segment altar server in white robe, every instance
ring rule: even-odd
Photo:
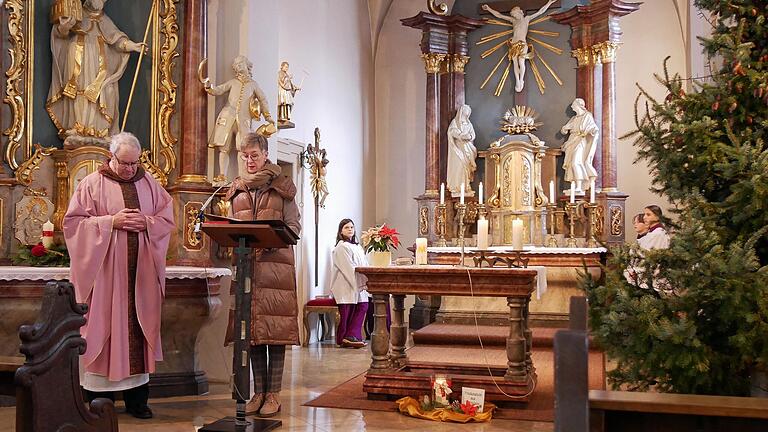
[[[670,238],[661,221],[662,217],[663,217],[661,208],[655,205],[651,205],[644,208],[644,216],[643,220],[648,227],[648,231],[643,237],[638,240],[638,243],[642,249],[650,250],[655,249],[665,249],[669,248]]]
[[[339,225],[337,233],[337,244],[333,251],[333,264],[331,281],[331,291],[338,306],[340,317],[336,334],[337,345],[347,348],[360,348],[368,345],[363,340],[361,332],[368,308],[368,300],[369,296],[366,290],[367,278],[363,275],[355,272],[355,267],[368,265],[365,253],[357,241],[354,224],[351,219],[342,219]]]

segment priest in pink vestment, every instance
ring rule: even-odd
[[[155,371],[155,362],[162,360],[160,331],[162,305],[165,287],[166,254],[174,225],[172,199],[162,186],[140,167],[141,145],[131,133],[120,133],[112,137],[110,147],[111,159],[80,182],[72,197],[63,222],[63,230],[71,258],[70,280],[75,286],[77,301],[88,303],[87,324],[81,329],[88,347],[80,359],[84,372],[81,382],[90,400],[97,397],[106,397],[114,400],[114,391],[123,391],[127,412],[139,418],[152,418],[152,412],[147,404],[149,374]]]

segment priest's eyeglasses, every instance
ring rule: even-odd
[[[137,167],[140,163],[140,161],[130,162],[123,162],[116,156],[113,155],[114,158],[120,166],[121,166],[129,168]]]

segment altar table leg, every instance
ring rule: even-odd
[[[394,304],[391,329],[390,328],[392,349],[391,359],[394,367],[404,366],[407,360],[405,352],[405,347],[407,339],[407,328],[404,319],[404,305],[405,295],[393,295],[394,300]]]
[[[388,354],[389,348],[389,334],[386,327],[386,322],[389,294],[373,294],[374,312],[374,331],[371,340],[371,350],[372,356],[371,369],[387,369],[390,367]]]
[[[507,297],[508,305],[510,309],[509,326],[510,330],[506,346],[508,362],[508,368],[505,375],[505,379],[516,382],[527,382],[528,374],[526,360],[527,342],[525,332],[525,321],[524,317],[525,303],[525,298],[517,297]]]
[[[530,318],[529,308],[531,295],[528,295],[525,302],[524,309],[524,322],[526,345],[526,369],[530,375],[532,373],[535,371],[532,360],[531,356],[532,348],[532,331],[530,327]]]

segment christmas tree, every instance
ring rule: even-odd
[[[732,395],[749,395],[750,376],[766,367],[768,360],[768,267],[768,172],[768,153],[765,146],[768,123],[768,29],[765,22],[768,6],[767,1],[695,0],[695,4],[712,20],[712,37],[701,41],[714,69],[711,79],[692,81],[693,90],[685,92],[687,80],[666,71],[656,79],[668,90],[665,100],[656,100],[642,88],[636,104],[636,142],[638,158],[647,162],[651,170],[653,189],[671,202],[677,215],[669,250],[640,251],[630,246],[614,250],[601,282],[585,274],[581,280],[589,298],[591,326],[597,342],[618,365],[608,376],[614,386],[636,390],[654,389],[667,392]],[[625,270],[635,268],[639,278],[626,278]]]

